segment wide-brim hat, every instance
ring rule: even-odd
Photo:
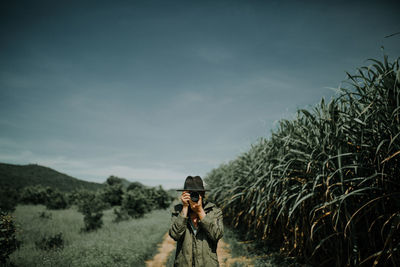
[[[177,191],[199,191],[197,192],[204,191],[210,191],[206,189],[205,190],[203,183],[203,181],[200,176],[188,176],[185,181],[183,189],[177,189]]]

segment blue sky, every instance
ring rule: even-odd
[[[85,180],[103,182],[110,174],[151,185],[161,184],[166,188],[181,187],[187,174],[205,176],[209,171],[245,152],[259,137],[268,136],[280,119],[292,117],[297,108],[306,108],[318,103],[323,96],[328,99],[335,94],[330,88],[337,88],[345,78],[345,70],[354,73],[356,68],[368,64],[367,58],[382,58],[381,45],[392,59],[400,55],[400,35],[384,38],[388,35],[400,31],[399,4],[392,1],[25,1],[5,0],[0,5],[0,162],[19,164],[37,163]]]

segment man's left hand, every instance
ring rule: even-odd
[[[190,198],[189,203],[191,208],[198,216],[201,221],[206,215],[203,208],[202,203],[202,197],[203,196],[199,195],[199,199],[198,202],[193,202]]]

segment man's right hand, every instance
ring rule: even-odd
[[[188,191],[183,191],[180,200],[181,198],[182,203],[185,208],[185,206],[187,207],[189,206],[190,194]]]

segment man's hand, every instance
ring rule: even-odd
[[[183,191],[181,196],[180,198],[184,207],[186,206],[187,208],[189,205],[190,197],[190,193],[187,191]]]
[[[187,191],[183,191],[181,196],[180,198],[182,202],[183,206],[181,213],[181,214],[183,217],[187,217],[188,215],[188,210],[190,197],[190,193]]]
[[[190,198],[190,193],[189,196],[189,203],[191,208],[198,216],[201,221],[206,215],[203,208],[202,203],[202,197],[203,196],[199,195],[199,199],[198,202],[193,202]]]

